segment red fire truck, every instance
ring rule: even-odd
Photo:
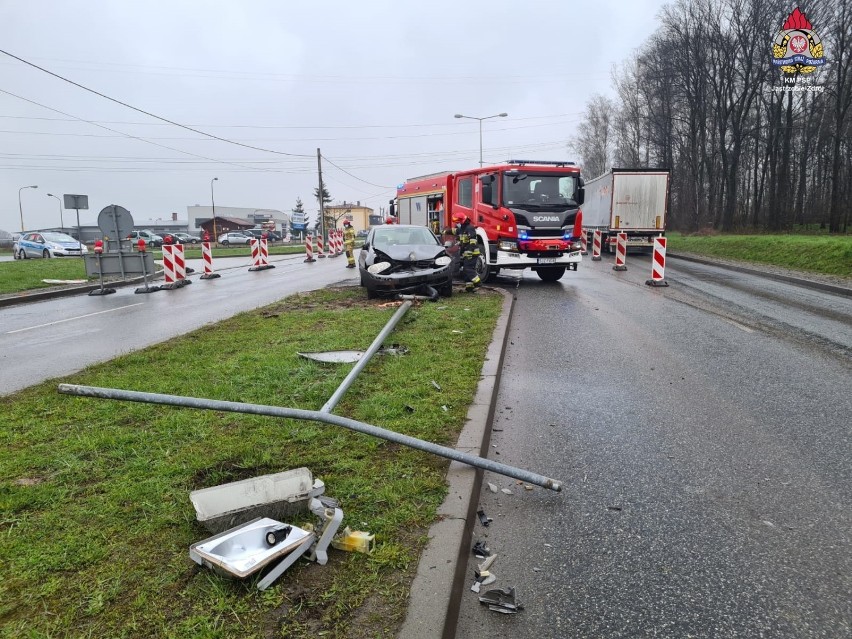
[[[398,187],[396,202],[392,204],[392,212],[402,224],[428,225],[437,235],[445,228],[452,226],[452,214],[459,212],[468,215],[477,228],[482,258],[477,269],[482,280],[492,279],[502,269],[533,269],[543,281],[558,281],[567,270],[576,270],[581,257],[582,214],[580,207],[584,200],[584,184],[579,168],[571,162],[511,160],[504,164],[451,173],[439,173],[410,179]]]

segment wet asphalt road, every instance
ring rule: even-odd
[[[119,287],[114,294],[102,296],[79,295],[0,308],[0,395],[7,394],[50,378],[66,375],[98,362],[157,343],[247,310],[266,305],[293,293],[315,289],[336,283],[357,284],[357,276],[345,268],[345,257],[328,258],[309,264],[303,262],[304,256],[273,257],[270,261],[277,268],[261,271],[249,272],[250,258],[219,258],[213,263],[221,278],[206,280],[198,279],[204,268],[200,260],[188,260],[186,264],[197,271],[190,277],[192,284],[176,290],[165,290],[147,294],[135,294],[136,286]]]
[[[492,437],[491,458],[565,481],[564,493],[526,489],[509,479],[486,473],[497,494],[484,483],[480,502],[493,521],[487,529],[476,523],[473,540],[484,540],[498,556],[491,570],[499,578],[489,588],[514,586],[525,609],[515,616],[490,612],[465,587],[456,637],[464,639],[491,637],[832,637],[852,637],[852,299],[741,274],[669,259],[666,272],[669,288],[654,289],[643,285],[651,270],[647,258],[629,256],[627,273],[612,272],[612,261],[586,262],[555,285],[544,285],[528,272],[517,293]],[[468,587],[477,561],[471,556]]]

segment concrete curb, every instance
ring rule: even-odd
[[[88,284],[81,286],[71,286],[64,288],[25,291],[0,298],[0,307],[12,306],[23,303],[35,302],[80,294],[87,294],[92,291],[100,289],[102,285],[98,284]],[[140,276],[138,278],[104,282],[104,288],[116,288],[144,283],[144,278]],[[148,276],[148,280],[152,281],[162,277],[163,271],[159,270]]]
[[[446,475],[450,490],[438,511],[438,520],[428,531],[429,542],[422,555],[411,587],[406,619],[398,635],[398,639],[435,639],[454,637],[459,611],[460,596],[465,585],[465,576],[482,480],[482,471],[453,460]],[[455,449],[486,458],[490,443],[491,429],[514,302],[514,294],[498,289],[488,289],[500,292],[504,297],[502,311],[494,330],[481,372],[476,394],[467,414],[467,420],[456,445]]]

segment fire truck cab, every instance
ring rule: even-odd
[[[398,187],[394,212],[400,223],[427,225],[438,235],[452,226],[452,215],[459,212],[468,216],[476,227],[480,242],[481,259],[477,269],[482,280],[492,279],[503,269],[533,269],[543,281],[557,281],[568,270],[576,270],[581,259],[582,214],[580,209],[585,195],[584,185],[579,168],[570,162],[554,162],[511,160],[504,164],[453,173],[439,173],[410,179]]]

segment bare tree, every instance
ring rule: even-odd
[[[585,116],[577,139],[571,147],[582,159],[584,171],[589,177],[595,177],[604,173],[610,165],[612,154],[612,139],[613,121],[615,113],[615,104],[612,100],[598,94],[593,96],[587,106]]]

